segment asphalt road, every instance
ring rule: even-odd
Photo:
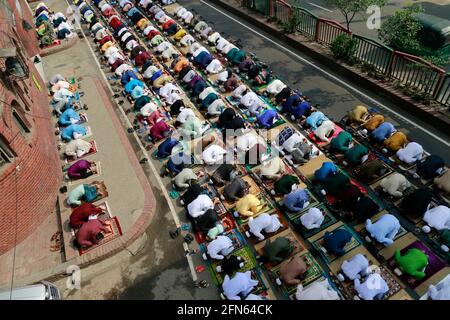
[[[446,19],[450,19],[450,1],[446,0],[440,0],[424,1],[420,0],[416,1],[406,0],[388,0],[387,5],[382,8],[381,11],[382,21],[391,16],[398,10],[403,8],[412,3],[420,3],[427,14],[434,15]],[[345,26],[345,19],[337,8],[330,5],[327,0],[286,0],[288,3],[305,8],[317,15],[328,19],[332,19],[341,23]],[[356,15],[356,16],[351,25],[351,28],[354,32],[364,36],[371,37],[377,39],[377,30],[371,30],[366,27],[367,15],[364,13]]]
[[[271,66],[274,74],[293,88],[300,88],[303,93],[311,98],[313,102],[320,105],[319,109],[336,120],[340,120],[346,113],[357,105],[361,104],[378,109],[398,128],[405,132],[413,139],[422,144],[428,152],[439,154],[450,163],[450,142],[449,133],[438,132],[431,123],[426,123],[397,107],[388,101],[380,97],[374,92],[369,92],[355,84],[351,84],[337,74],[307,57],[261,30],[250,25],[239,18],[203,0],[179,0],[181,4],[187,8],[193,9],[203,17],[208,23],[212,24],[214,29],[234,40],[240,39],[240,45],[248,52],[253,52],[263,61]]]

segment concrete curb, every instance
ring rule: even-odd
[[[426,122],[433,123],[433,126],[443,131],[450,131],[450,119],[443,114],[417,102],[397,91],[389,84],[380,82],[366,77],[343,65],[338,63],[330,56],[325,55],[306,43],[302,43],[293,37],[286,34],[274,26],[262,21],[263,16],[259,19],[255,16],[258,14],[251,14],[246,12],[241,8],[235,7],[221,0],[208,0],[221,7],[251,24],[274,36],[289,46],[303,53],[342,76],[354,84],[372,92],[377,92],[378,95],[390,101],[402,109]],[[308,40],[309,44],[312,41]]]

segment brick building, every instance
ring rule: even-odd
[[[49,110],[47,90],[34,64],[34,58],[39,52],[32,15],[26,0],[0,0],[0,256],[23,240],[31,233],[54,211],[57,199],[57,195],[62,176],[60,162],[54,137],[54,131]]]

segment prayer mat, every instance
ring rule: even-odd
[[[371,185],[381,180],[391,174],[393,171],[387,164],[382,161],[378,160],[378,159],[374,153],[370,152],[370,155],[372,155],[376,157],[373,159],[368,160],[363,164],[353,169],[353,175],[359,179],[363,182],[369,185]],[[374,178],[370,180],[368,180],[362,177],[361,174],[362,169],[366,167],[371,161],[378,161],[387,170],[385,174],[383,176]]]
[[[339,165],[346,169],[351,175],[356,175],[356,172],[359,172],[360,168],[372,161],[378,159],[377,155],[373,152],[369,150],[368,159],[362,164],[356,164],[350,163],[345,159],[344,154],[342,154],[334,156],[334,158],[338,161]],[[347,166],[342,162],[347,162]]]
[[[304,253],[295,255],[303,259],[309,265],[308,269],[304,275],[301,279],[301,284],[305,287],[318,279],[322,277],[324,272],[318,263],[314,258],[308,251]],[[274,287],[278,287],[282,293],[285,298],[289,298],[293,294],[295,294],[298,285],[288,285],[283,282],[280,277],[280,268],[292,259],[287,259],[282,263],[275,267],[270,270],[269,277]],[[275,282],[278,278],[283,284],[279,285]]]
[[[299,218],[311,208],[316,206],[320,203],[319,202],[315,196],[307,189],[303,189],[306,191],[309,197],[309,205],[298,212],[291,212],[289,211],[283,206],[285,214],[288,216],[289,220],[295,223],[299,220]]]
[[[115,239],[121,236],[122,236],[122,230],[119,222],[117,218],[118,217],[113,217],[107,220],[110,224],[110,225],[106,227],[109,231],[108,233],[104,233],[105,237],[100,241],[96,244],[91,247],[87,248],[82,248],[78,249],[80,255],[91,252],[93,250],[105,244],[110,242]]]
[[[246,246],[232,252],[229,256],[233,255],[237,257],[241,257],[245,262],[244,267],[238,270],[238,272],[244,272],[255,269],[258,265],[258,264],[253,254],[249,248]],[[217,272],[217,267],[223,264],[218,260],[214,260],[209,266],[210,271],[212,275],[213,281],[216,286],[222,285],[225,274],[222,271],[221,273]]]
[[[90,203],[94,203],[109,196],[109,194],[107,190],[107,188],[104,181],[95,181],[92,183],[97,182],[99,182],[99,191],[97,191],[97,197]]]
[[[256,215],[253,215],[253,219],[254,218],[258,216],[263,213],[267,213],[271,214],[275,211],[275,207],[274,206],[263,193],[260,194],[261,198],[260,199],[262,208],[261,209]],[[246,217],[242,216],[238,213],[237,212],[238,217],[235,218],[236,221],[238,225],[242,224],[247,223],[250,218],[251,217]],[[234,207],[231,210],[235,216],[235,213],[236,215]]]
[[[334,231],[339,229],[343,229],[351,233],[352,235],[352,239],[345,245],[344,250],[344,255],[357,247],[361,245],[361,242],[356,234],[353,230],[349,228],[345,225],[342,225],[337,228],[332,231]],[[334,261],[339,258],[339,257],[327,251],[327,252],[322,251],[321,249],[323,246],[324,241],[323,239],[325,234],[311,243],[318,250],[325,261],[326,263],[330,263]]]
[[[226,236],[231,239],[231,240],[233,244],[234,250],[241,248],[245,245],[245,240],[242,235],[241,235],[237,229],[233,229],[229,231],[222,234],[222,236]],[[201,247],[202,252],[206,253],[209,243],[203,242],[205,243],[200,244],[200,249]]]
[[[382,250],[387,247],[385,246],[381,243],[378,242],[370,236],[365,227],[360,231],[360,234],[363,239],[364,238],[369,237],[371,240],[371,245],[378,251]],[[393,240],[394,242],[392,245],[396,245],[395,244],[395,241],[407,234],[409,232],[402,226],[400,226],[400,228]],[[377,222],[375,221],[377,220],[372,220],[373,223]]]
[[[245,175],[240,177],[249,185],[249,188],[247,194],[251,194],[258,195],[262,192],[260,188],[253,178],[249,175]],[[235,207],[237,201],[233,201],[226,199],[222,199],[222,202],[227,209],[230,210],[230,209]],[[217,193],[221,195],[222,197],[225,186],[221,186],[223,187],[218,188]]]
[[[350,183],[355,186],[360,190],[360,192],[366,195],[368,194],[367,190],[360,184],[355,180],[354,179],[350,179]],[[328,202],[330,205],[334,205],[338,200],[334,195],[326,194],[326,198]],[[347,175],[348,174],[342,171],[341,172]]]
[[[265,238],[269,238],[286,230],[290,227],[287,221],[283,216],[281,212],[277,211],[273,214],[276,214],[281,224],[281,227],[275,232],[271,233],[267,233],[263,230],[262,233],[265,237]],[[240,229],[245,236],[246,234],[246,236],[248,240],[253,246],[261,242],[266,240],[267,239],[261,240],[252,234],[250,233],[248,223],[247,223],[240,225]]]
[[[87,153],[82,156],[77,158],[78,157],[66,156],[65,162],[67,163],[71,163],[86,157],[96,153],[98,150],[96,142],[93,140],[94,141],[90,141],[91,147],[91,148],[88,153]]]
[[[337,222],[336,218],[332,215],[330,211],[326,208],[326,206],[322,204],[317,207],[319,209],[324,213],[324,220],[319,228],[310,229],[310,230],[306,229],[302,224],[300,218],[302,215],[306,213],[306,211],[304,211],[298,216],[293,220],[291,220],[295,225],[297,230],[300,234],[306,238],[309,238],[321,231],[327,228]]]
[[[314,174],[316,170],[320,169],[324,162],[333,162],[332,160],[327,157],[323,154],[312,159],[305,164],[304,164],[297,170],[301,173],[299,174],[304,177],[310,181],[314,180],[315,178]]]
[[[400,169],[404,171],[406,171],[413,170],[416,166],[416,162],[409,164],[402,161],[395,155],[392,156],[388,159],[393,162],[392,163]],[[424,159],[425,155],[424,156],[420,159]]]
[[[403,255],[410,249],[415,248],[420,250],[424,252],[428,257],[428,264],[424,271],[426,275],[423,279],[415,279],[404,272],[402,274],[399,278],[409,285],[413,289],[417,288],[418,286],[426,281],[435,274],[445,267],[446,265],[441,259],[420,241],[416,241],[408,246],[400,250],[401,255]],[[393,269],[398,268],[398,264],[393,257],[388,260],[388,265]]]
[[[252,275],[251,278],[258,281],[258,283],[255,287],[251,293],[252,293],[256,295],[262,294],[268,290],[268,289],[263,279],[261,272],[259,268],[254,268],[256,269],[251,270]]]
[[[321,141],[320,139],[315,136],[314,132],[310,132],[309,134],[308,132],[308,138],[320,148],[322,149],[327,145],[330,143],[330,142]],[[340,132],[344,131],[343,129],[336,124],[335,123],[335,128],[334,132],[332,136],[328,138],[329,140],[330,141],[334,138],[337,137]]]
[[[102,175],[102,170],[100,161],[99,161],[91,163],[93,164],[93,165],[96,169],[97,173],[94,174],[86,178],[74,179],[69,177],[68,184],[69,185],[80,183],[80,182],[88,180],[88,179],[97,178],[101,175]],[[65,171],[67,171],[66,169]]]
[[[402,286],[389,271],[385,266],[379,266],[380,273],[381,277],[385,280],[388,286],[389,290],[385,296],[384,296],[383,300],[387,300],[391,297],[393,296],[401,290],[402,290]],[[349,290],[353,296],[357,295],[357,292],[354,287],[354,283],[352,282],[348,287]]]
[[[269,241],[273,241],[277,238],[280,237],[284,237],[288,239],[289,239],[293,246],[294,247],[290,256],[285,259],[285,260],[290,258],[298,253],[305,251],[305,247],[295,235],[293,231],[290,229],[287,230],[281,233],[276,234],[276,235],[271,237]],[[268,239],[266,239],[266,240],[254,246],[257,253],[260,257],[264,255],[264,247]],[[272,262],[265,262],[264,266],[266,270],[270,270],[279,264],[280,263]]]
[[[224,214],[221,218],[220,216],[220,221],[223,226],[225,231],[223,232],[227,233],[232,231],[236,226],[234,220],[229,213]],[[198,244],[201,244],[207,241],[206,238],[206,234],[196,231],[195,233],[195,237]]]

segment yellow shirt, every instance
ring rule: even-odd
[[[167,83],[171,81],[171,77],[170,77],[166,75],[162,75],[156,79],[153,83],[153,86],[156,88],[160,88],[164,86]]]
[[[261,209],[261,202],[256,196],[252,194],[248,194],[239,200],[236,205],[236,210],[240,215],[245,216],[252,216],[257,214]]]
[[[365,121],[365,117],[368,115],[368,111],[366,107],[360,105],[356,107],[351,111],[349,112],[349,116],[351,120],[357,122],[361,123]]]
[[[174,35],[174,39],[177,41],[179,41],[187,34],[186,30],[182,29],[181,29]]]
[[[106,52],[106,50],[110,47],[114,45],[112,41],[107,41],[109,42],[104,43],[101,48],[102,52]]]
[[[149,21],[147,19],[143,18],[139,20],[137,24],[137,27],[142,31],[149,25]]]

